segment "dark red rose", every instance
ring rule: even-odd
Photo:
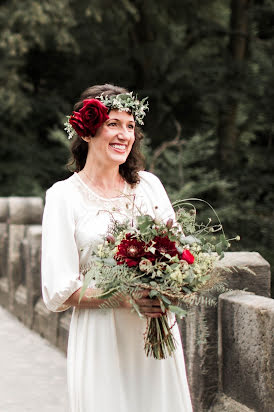
[[[135,238],[133,238],[131,234],[127,234],[125,240],[124,238],[118,246],[118,250],[114,257],[116,260],[118,265],[119,264],[126,264],[130,267],[138,265],[141,259],[141,258],[145,256],[145,244],[143,241],[139,241]]]
[[[108,108],[104,105],[97,99],[87,99],[83,101],[83,107],[79,110],[83,122],[85,126],[89,131],[89,135],[94,136],[98,128],[109,118],[108,113]]]
[[[193,264],[195,259],[194,257],[188,249],[186,249],[182,252],[181,259],[186,261],[187,263],[192,264]]]
[[[81,115],[79,112],[73,112],[69,120],[69,122],[72,126],[78,135],[82,137],[85,137],[90,135],[89,129],[86,127],[82,120],[82,116]]]
[[[162,261],[167,261],[168,259],[162,255],[164,254],[168,254],[173,257],[174,256],[178,255],[178,253],[175,242],[170,240],[167,235],[163,237],[157,236],[152,240],[156,243],[152,245],[156,249],[155,254],[150,253],[152,252],[147,253],[146,258],[150,260],[152,262],[156,260],[156,259],[160,259]]]

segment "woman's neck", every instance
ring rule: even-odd
[[[78,173],[81,177],[89,187],[95,191],[100,195],[104,197],[114,197],[119,196],[123,192],[124,186],[124,182],[119,172],[119,166],[107,167],[104,165],[97,165],[99,164],[89,162],[87,158],[87,161],[83,169]]]

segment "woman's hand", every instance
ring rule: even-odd
[[[150,290],[144,290],[139,292],[138,292],[134,298],[134,300],[138,306],[141,313],[148,317],[155,318],[162,316],[165,312],[163,312],[161,308],[159,299],[155,297],[150,299],[149,294]],[[130,302],[130,297],[126,297],[123,301],[121,306],[125,308],[131,309],[132,307],[131,303]]]

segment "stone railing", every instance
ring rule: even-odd
[[[190,310],[186,319],[179,324],[183,341],[189,382],[195,412],[209,411],[214,412],[238,412],[242,411],[273,412],[274,396],[273,386],[274,378],[273,340],[274,312],[274,301],[270,297],[270,266],[257,252],[229,252],[215,270],[222,272],[229,288],[234,290],[220,295],[218,307],[195,307]],[[11,312],[26,325],[66,352],[69,327],[72,309],[59,313],[48,312],[41,297],[40,265],[41,243],[41,222],[43,210],[43,201],[39,198],[10,197],[0,199],[0,304]],[[242,292],[236,289],[247,289]]]

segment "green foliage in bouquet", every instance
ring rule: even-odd
[[[203,292],[212,289],[220,280],[212,271],[215,264],[223,255],[223,251],[229,247],[229,242],[226,238],[217,215],[218,223],[214,225],[209,218],[206,224],[196,222],[196,209],[189,201],[199,199],[189,199],[185,201],[178,201],[173,204],[177,210],[175,220],[161,221],[148,215],[139,213],[134,219],[121,222],[114,220],[103,242],[97,246],[97,250],[92,252],[91,263],[84,273],[85,279],[79,299],[80,301],[92,281],[98,291],[97,298],[106,300],[100,307],[104,309],[119,307],[121,300],[125,296],[129,297],[133,309],[142,318],[144,317],[135,301],[144,289],[149,290],[149,297],[159,299],[163,315],[159,318],[147,318],[147,329],[145,333],[145,351],[147,355],[151,355],[158,359],[162,359],[172,354],[176,347],[176,343],[171,331],[172,326],[169,325],[168,312],[173,312],[177,317],[182,318],[186,316],[187,310],[180,307],[183,302],[189,305],[204,303],[210,305],[215,305],[217,300],[203,296]]]

